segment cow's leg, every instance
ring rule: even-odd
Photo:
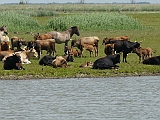
[[[127,62],[126,57],[127,57],[127,53],[123,53],[123,62]]]

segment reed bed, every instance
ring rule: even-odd
[[[160,4],[26,4],[22,5],[18,4],[8,5],[2,5],[4,4],[0,5],[0,10],[3,11],[12,11],[14,8],[14,11],[21,13],[23,13],[29,15],[36,16],[36,15],[40,16],[40,15],[44,16],[45,13],[45,16],[55,15],[58,12],[70,13],[81,12],[81,13],[88,12],[115,12],[132,11],[141,12],[148,11],[155,12],[160,11]]]

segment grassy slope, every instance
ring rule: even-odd
[[[8,79],[10,77],[14,79],[21,79],[25,78],[26,79],[31,77],[44,78],[71,77],[97,77],[116,76],[137,75],[158,74],[159,74],[160,70],[159,66],[155,66],[139,64],[138,61],[138,57],[136,54],[130,53],[127,58],[128,62],[129,63],[121,63],[119,64],[120,68],[119,70],[94,70],[90,68],[79,68],[79,65],[85,62],[90,61],[94,62],[97,58],[93,57],[89,58],[89,52],[85,50],[85,56],[87,57],[81,58],[75,58],[75,62],[71,63],[68,64],[71,65],[67,68],[56,68],[56,69],[49,66],[42,66],[38,65],[39,61],[35,58],[31,59],[32,63],[27,65],[22,65],[27,69],[23,71],[10,70],[12,71],[3,70],[3,64],[4,63],[0,62],[0,74],[1,78],[6,78]],[[160,53],[159,44],[160,33],[159,35],[160,21],[158,20],[160,17],[160,13],[125,13],[129,16],[136,18],[143,24],[152,28],[141,31],[143,30],[133,30],[127,31],[129,30],[109,31],[81,31],[80,29],[81,35],[80,37],[87,36],[97,36],[100,38],[99,47],[99,57],[105,56],[104,51],[103,53],[104,46],[101,45],[103,37],[110,37],[122,35],[127,35],[131,37],[131,41],[139,41],[144,40],[142,44],[140,45],[143,47],[151,47],[152,49],[158,51],[153,55],[159,55]],[[63,53],[63,44],[59,45],[57,44],[56,46],[57,54],[62,55]],[[33,38],[33,36],[25,34],[22,34],[18,36],[23,38],[28,40]],[[42,25],[43,23],[41,20],[41,18],[37,18]],[[73,36],[72,38],[78,38],[77,36]],[[12,32],[9,36],[13,36]],[[14,77],[16,76],[24,76],[22,77]],[[43,52],[43,55],[45,55],[45,52]]]

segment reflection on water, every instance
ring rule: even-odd
[[[143,77],[122,77],[100,78],[83,78],[75,79],[77,78],[65,79],[25,80],[0,80],[0,120],[8,120],[12,119],[21,120],[27,119],[34,120],[40,120],[38,119],[49,120],[57,119],[64,120],[73,120],[77,119],[81,120],[83,119],[87,120],[100,119],[100,120],[105,119],[131,119],[136,120],[143,119],[160,119],[160,76],[147,76]]]

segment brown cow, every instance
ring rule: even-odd
[[[87,67],[92,67],[93,63],[94,62],[90,62],[90,61],[86,63],[80,65],[79,67],[84,67],[82,68]]]
[[[93,52],[94,49],[95,51],[95,57],[98,56],[98,46],[99,38],[95,36],[91,37],[85,37],[81,38],[78,40],[72,40],[71,45],[71,47],[78,47],[76,48],[80,49],[80,53],[81,53],[80,55],[82,58],[83,54],[84,49],[85,50],[89,50],[90,52],[90,57],[92,52]]]
[[[45,40],[38,40],[34,41],[34,47],[38,53],[38,59],[40,59],[41,51],[43,50],[47,50],[48,53],[49,51],[49,55],[53,54],[53,57],[55,52],[56,52],[55,47],[55,40],[53,39],[47,39]]]
[[[73,48],[72,48],[69,46],[65,46],[65,53],[69,54],[70,53],[75,57],[79,57],[80,53],[77,49]]]
[[[6,41],[2,41],[4,42],[1,42],[0,47],[1,52],[2,51],[6,51],[10,50],[10,42]]]
[[[61,56],[57,56],[56,59],[55,58],[52,62],[52,66],[55,68],[60,67],[67,67],[68,65],[67,61],[65,60],[66,59]]]
[[[107,41],[112,40],[123,40],[130,41],[130,37],[128,36],[117,36],[119,37],[107,38],[107,37],[103,39],[102,45],[106,43]]]
[[[107,55],[113,55],[114,53],[114,44],[106,44],[104,49],[104,53]]]
[[[41,40],[52,39],[52,35],[50,34],[41,34],[40,36],[40,33],[38,33],[34,35],[34,40]]]
[[[152,57],[152,49],[150,47],[144,48],[138,47],[140,48],[135,48],[133,49],[133,53],[136,53],[139,57],[139,63],[143,62],[141,61],[147,58]]]

